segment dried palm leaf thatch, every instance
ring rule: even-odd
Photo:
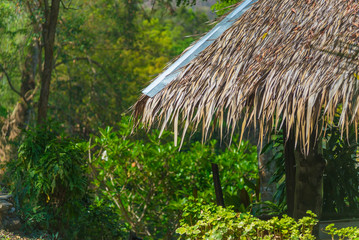
[[[303,150],[308,151],[311,137],[315,133],[317,137],[322,135],[323,124],[332,122],[338,106],[342,108],[339,125],[343,134],[348,133],[350,123],[357,125],[359,118],[358,77],[359,29],[359,2],[344,0],[260,0],[231,27],[192,61],[183,68],[181,74],[160,92],[152,98],[143,95],[133,107],[135,118],[149,128],[157,121],[163,129],[173,121],[176,140],[179,126],[183,127],[183,137],[190,125],[196,130],[201,124],[206,136],[215,119],[222,135],[223,126],[231,135],[241,119],[242,131],[250,124],[259,125],[260,141],[274,128],[279,129],[285,125],[287,132],[294,131],[295,138]]]

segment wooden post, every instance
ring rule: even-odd
[[[215,190],[217,205],[220,206],[225,207],[224,201],[223,194],[220,181],[219,174],[219,169],[217,164],[213,163],[212,164],[212,170],[214,186]]]

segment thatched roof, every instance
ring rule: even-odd
[[[240,4],[236,4],[240,6],[238,6],[232,11],[221,19],[218,24],[197,41],[195,42],[189,47],[179,56],[175,60],[169,64],[167,68],[152,81],[150,85],[145,88],[142,92],[147,96],[152,97],[160,91],[169,83],[178,77],[183,66],[187,65],[191,61],[200,53],[203,51],[219,37],[229,28],[234,24],[237,19],[241,16],[250,8],[253,3],[257,2],[257,0],[245,0]]]
[[[318,136],[322,134],[323,123],[332,123],[338,106],[342,107],[339,125],[344,133],[348,130],[351,123],[357,124],[359,118],[358,77],[358,61],[359,21],[358,17],[359,5],[357,1],[343,0],[259,0],[253,7],[242,15],[233,26],[226,31],[200,54],[182,69],[181,73],[153,98],[143,95],[134,106],[134,116],[150,128],[156,121],[163,129],[173,121],[175,134],[179,133],[177,128],[182,125],[183,137],[190,125],[194,130],[201,126],[206,137],[209,129],[214,125],[219,126],[222,136],[222,127],[232,134],[237,127],[242,130],[253,122],[259,129],[261,139],[274,128],[281,128],[279,115],[286,126],[287,132],[294,131],[296,139],[305,150],[309,145],[310,137],[313,132]],[[236,126],[241,122],[241,126]]]

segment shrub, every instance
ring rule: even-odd
[[[160,141],[157,130],[139,140],[129,135],[130,124],[124,120],[121,124],[119,131],[114,131],[110,128],[100,130],[100,136],[91,138],[91,163],[96,189],[100,199],[107,203],[110,208],[117,209],[117,213],[123,224],[140,236],[149,239],[173,238],[182,210],[183,199],[194,195],[211,201],[215,200],[211,168],[211,162],[217,163],[219,167],[222,186],[226,204],[235,205],[237,209],[245,210],[252,201],[256,201],[258,196],[256,148],[244,142],[239,146],[232,147],[224,151],[218,150],[215,140],[206,145],[197,142],[183,147],[181,151],[173,145],[173,135],[165,130]]]
[[[211,204],[206,204],[203,200],[199,199],[189,198],[183,209],[181,223],[181,227],[177,229],[177,233],[181,234],[181,239],[249,239],[253,240],[258,239],[315,239],[312,234],[313,228],[317,223],[316,215],[309,211],[307,212],[308,216],[297,221],[285,215],[281,218],[275,217],[267,221],[263,221],[248,214],[234,212],[231,207],[225,208]]]
[[[131,127],[126,119],[121,122],[119,131],[114,131],[110,128],[102,129],[98,137],[92,137],[88,144],[71,138],[54,125],[28,130],[20,144],[18,158],[7,164],[7,171],[17,207],[27,230],[39,229],[51,232],[67,239],[98,239],[102,237],[109,239],[124,239],[130,230],[142,237],[145,236],[149,239],[170,238],[174,236],[182,210],[183,199],[193,195],[201,197],[211,201],[215,200],[211,168],[211,162],[219,164],[221,181],[226,204],[234,205],[237,210],[244,210],[254,201],[258,200],[256,149],[245,142],[240,145],[223,151],[218,149],[214,140],[205,146],[198,142],[183,147],[182,151],[173,145],[171,133],[165,131],[160,142],[157,130],[139,140],[129,134]]]
[[[79,239],[83,240],[98,239],[126,239],[127,231],[127,227],[118,215],[115,209],[109,206],[112,204],[101,199],[96,200],[92,200],[90,205],[84,206],[80,215],[79,218],[73,218],[71,224],[76,227],[76,235]]]
[[[337,239],[341,240],[348,239],[350,240],[355,239],[359,239],[359,228],[355,227],[349,227],[338,229],[334,227],[334,224],[329,224],[325,229],[324,233],[325,232],[330,235],[331,235],[332,239]],[[338,238],[335,237],[337,236]]]
[[[21,142],[18,152],[18,158],[7,164],[7,175],[11,177],[9,179],[11,187],[17,207],[27,229],[30,230],[36,228],[64,234],[69,227],[70,220],[80,215],[87,188],[87,180],[85,166],[85,146],[76,139],[71,138],[62,133],[59,129],[53,126],[44,126],[39,128],[26,131],[24,138]]]

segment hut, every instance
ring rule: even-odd
[[[184,137],[189,127],[193,130],[202,129],[204,139],[208,138],[213,127],[219,128],[220,133],[232,136],[236,128],[243,132],[250,124],[258,129],[260,144],[274,130],[284,129],[285,135],[285,156],[288,214],[297,218],[302,217],[308,209],[321,214],[321,191],[325,162],[321,155],[321,138],[325,135],[324,126],[332,123],[338,107],[341,109],[339,124],[343,138],[348,135],[350,125],[357,127],[359,115],[358,80],[359,2],[354,0],[265,0],[253,1],[247,0],[242,3],[242,12],[229,27],[189,61],[166,75],[171,77],[162,83],[161,87],[154,93],[145,92],[133,107],[133,112],[136,119],[147,127],[156,124],[163,129],[173,123],[175,136],[181,131]],[[191,47],[182,56],[191,51]]]

